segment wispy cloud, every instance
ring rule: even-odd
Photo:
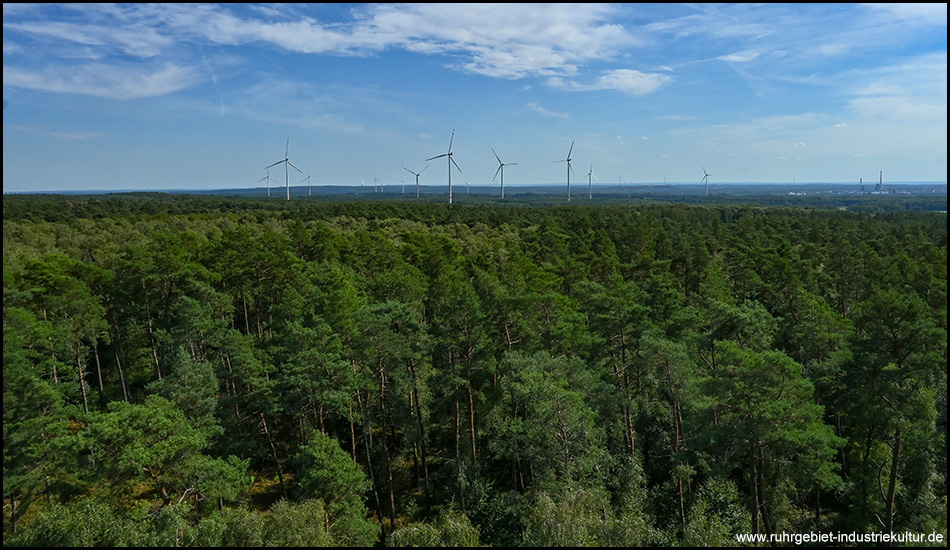
[[[870,10],[879,12],[885,17],[919,22],[924,24],[939,25],[947,26],[947,3],[870,3],[862,5]]]
[[[849,109],[859,117],[867,119],[910,119],[926,122],[946,121],[947,113],[947,56],[945,52],[910,59],[899,64],[858,73],[850,72],[842,76],[842,80],[848,80],[844,90],[852,97],[848,103]]]
[[[549,110],[541,106],[537,102],[533,102],[526,105],[525,108],[530,111],[536,112],[548,117],[563,118],[569,118],[569,113],[560,113]]]
[[[74,66],[60,66],[39,71],[30,71],[5,65],[3,69],[3,80],[5,85],[59,93],[72,93],[123,100],[151,97],[165,95],[189,87],[202,79],[196,68],[179,66],[170,63],[154,67],[145,67],[137,65],[88,63]]]
[[[718,57],[717,59],[729,62],[742,63],[750,62],[758,58],[761,53],[757,51],[748,50],[741,52],[737,52]]]
[[[67,132],[55,131],[44,128],[20,126],[14,125],[4,127],[8,129],[33,133],[39,134],[58,139],[73,141],[81,141],[98,138],[102,136],[102,134],[91,132]]]

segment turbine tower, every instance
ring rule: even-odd
[[[288,202],[290,200],[289,181],[289,170],[288,166],[292,166],[296,170],[302,174],[302,171],[294,165],[289,161],[289,137],[287,141],[285,153],[285,158],[266,167],[269,168],[277,165],[283,163],[285,164],[285,178],[287,198]]]
[[[419,178],[422,172],[423,172],[428,168],[428,164],[427,166],[417,173],[412,171],[407,168],[403,167],[404,169],[405,170],[409,172],[415,176],[416,186],[416,198],[419,198]]]
[[[591,162],[589,173],[588,171],[589,189],[589,199],[592,199],[592,184],[591,180],[594,179],[598,179],[593,175],[592,168],[592,164]]]
[[[447,153],[426,159],[427,162],[438,158],[447,157],[448,167],[449,202],[449,204],[452,204],[452,186],[451,181],[452,167],[453,163],[461,174],[461,169],[454,160],[452,150],[452,145],[454,141],[454,128],[452,134]]]
[[[570,185],[570,175],[572,171],[571,162],[571,155],[573,148],[574,144],[574,140],[573,140],[567,157],[568,158],[552,162],[567,162],[567,197],[569,202],[571,200]]]
[[[503,168],[507,165],[516,165],[519,163],[503,163],[498,156],[492,147],[492,151],[498,161],[499,166],[496,172],[495,176],[492,181],[494,182],[496,178],[498,178],[500,172],[501,178],[500,182],[501,186],[501,198],[504,199],[504,181]]]
[[[712,174],[707,173],[704,167],[703,168],[704,176],[701,182],[705,184],[705,195],[709,196],[708,195],[708,177],[712,176]]]
[[[309,182],[308,183],[308,196],[312,196],[311,176],[308,168],[308,174],[306,178],[302,179],[300,183],[302,183],[305,181]]]

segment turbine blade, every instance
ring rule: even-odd
[[[492,180],[493,183],[497,178],[498,175],[501,170],[503,165],[500,165],[496,171],[496,172]]]
[[[573,139],[572,142],[569,152],[567,159],[568,158],[569,160],[573,149],[574,143],[575,143]]]
[[[286,162],[291,166],[295,168],[296,170],[302,174],[303,172],[292,163],[288,160]]]
[[[449,155],[447,154],[444,154],[440,155],[426,159],[427,162],[430,161],[447,156]]]
[[[450,139],[450,144],[448,150],[449,153],[451,153],[452,147],[452,145],[454,141],[454,134],[455,130],[453,129],[451,138]]]
[[[449,156],[449,160],[453,163],[460,173],[462,172],[460,168],[452,156]]]
[[[502,164],[502,162],[492,147],[492,151],[499,163],[500,164]]]
[[[414,175],[416,175],[416,173],[412,171],[407,168],[403,167],[404,169],[405,170]]]
[[[422,172],[421,170],[419,174],[421,175],[421,173],[425,171],[429,166],[428,164],[425,168],[423,168]]]
[[[507,163],[509,164],[505,164],[510,166],[512,165],[516,165],[519,163]]]
[[[286,161],[282,160],[272,164],[266,167],[264,168],[266,169],[270,169],[268,168],[273,167]]]

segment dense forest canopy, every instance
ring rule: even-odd
[[[795,533],[942,533],[947,534],[946,429],[947,233],[946,200],[873,198],[848,209],[776,206],[723,201],[543,206],[480,203],[448,205],[416,201],[292,201],[134,194],[96,197],[15,196],[4,198],[4,545],[306,546],[429,545],[553,546],[736,545],[736,535]]]

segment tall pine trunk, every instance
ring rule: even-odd
[[[894,533],[894,507],[896,492],[896,488],[901,451],[902,426],[900,420],[895,430],[895,439],[892,451],[891,467],[890,471],[888,487],[886,498],[885,523],[886,533]],[[889,546],[894,545],[890,541]]]

